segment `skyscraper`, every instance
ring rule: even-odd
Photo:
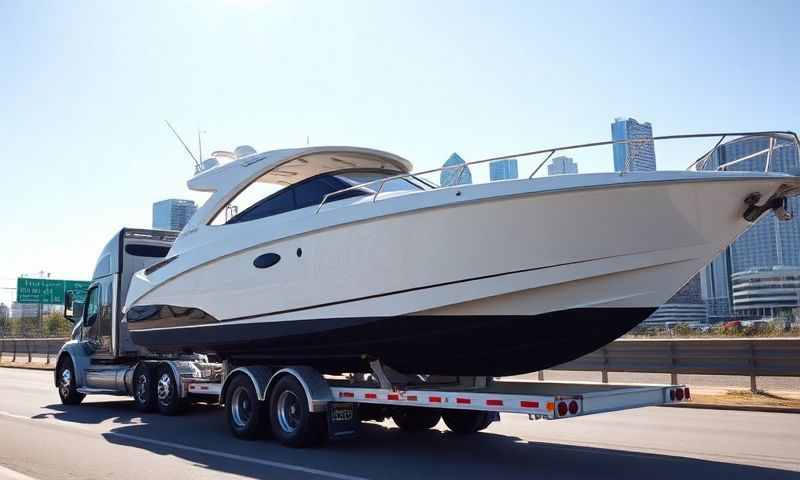
[[[518,178],[518,168],[516,159],[504,159],[490,162],[490,180],[493,181],[510,179],[514,179]]]
[[[656,160],[653,140],[644,142],[621,143],[613,144],[614,170],[618,172],[656,171]],[[617,118],[611,125],[612,135],[612,141],[618,141],[652,139],[652,127],[649,122],[641,123],[632,118]]]
[[[183,229],[198,208],[193,200],[175,199],[167,199],[153,204],[153,218],[152,222],[153,228],[179,231]]]
[[[547,167],[548,175],[565,174],[578,174],[578,165],[574,162],[572,158],[564,156],[560,156],[552,159],[550,164]]]
[[[468,184],[472,184],[472,176],[468,165],[462,169],[458,168],[451,168],[441,171],[440,176],[440,185],[444,187],[445,186]],[[467,164],[458,154],[454,152],[443,165],[445,167],[453,167]]]
[[[785,222],[779,221],[772,212],[769,212],[716,258],[704,269],[701,276],[704,299],[709,303],[709,316],[717,309],[722,311],[726,308],[740,316],[759,315],[754,312],[747,312],[743,305],[737,306],[737,297],[733,296],[731,277],[743,278],[742,273],[776,269],[776,267],[800,267],[800,220],[796,219]],[[760,152],[765,152],[726,168],[731,171],[764,171],[766,163],[769,141],[768,137],[752,137],[721,145],[712,155],[706,168],[713,169],[730,162]],[[787,173],[800,168],[797,149],[782,140],[778,140],[770,160],[770,171]],[[800,199],[791,196],[788,200],[788,210],[800,213]],[[770,293],[762,290],[762,294]]]

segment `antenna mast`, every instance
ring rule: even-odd
[[[165,120],[165,122],[172,132],[180,142],[193,160],[195,164],[195,168],[199,170],[201,166],[201,164],[190,150],[186,144],[179,135],[169,122],[169,121]]]

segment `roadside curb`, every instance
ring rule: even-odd
[[[5,363],[0,363],[0,368],[13,368],[17,369],[38,370],[47,370],[51,371],[55,369],[54,365],[50,365],[29,363],[7,363],[3,362]]]
[[[702,404],[700,403],[683,403],[681,404],[671,404],[663,405],[664,407],[715,410],[738,411],[772,413],[779,413],[800,414],[800,408],[786,407],[763,406],[743,405]]]

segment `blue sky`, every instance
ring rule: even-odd
[[[655,134],[772,129],[800,129],[800,38],[796,25],[800,2],[639,2],[263,1],[28,2],[0,0],[0,151],[4,168],[0,188],[0,287],[12,287],[18,274],[48,271],[58,278],[87,279],[102,245],[121,226],[149,226],[152,202],[169,197],[191,197],[185,186],[193,166],[163,122],[166,118],[195,145],[197,129],[204,129],[206,151],[250,144],[261,150],[310,144],[347,144],[380,148],[408,157],[420,169],[438,166],[455,150],[468,160],[550,146],[610,139],[610,120],[621,115],[653,123]],[[611,148],[594,154],[574,154],[582,172],[611,170]],[[658,169],[682,169],[694,158],[680,149],[658,149]],[[520,163],[520,175],[533,168],[533,160]],[[8,303],[14,292],[0,289],[0,300]]]

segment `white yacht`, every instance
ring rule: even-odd
[[[188,182],[189,189],[212,193],[178,237],[164,260],[134,275],[123,311],[134,342],[153,351],[194,351],[232,359],[268,359],[275,363],[312,365],[326,372],[364,372],[372,359],[404,373],[510,375],[546,368],[581,356],[617,338],[642,321],[765,212],[775,211],[780,218],[788,218],[783,201],[800,187],[800,177],[769,171],[770,158],[780,149],[798,151],[796,134],[759,133],[769,140],[764,172],[706,171],[702,168],[725,143],[721,143],[701,158],[696,170],[564,175],[439,188],[413,174],[410,161],[388,152],[355,147],[310,147],[248,154],[200,173]],[[529,153],[546,155],[583,146],[570,146]],[[739,160],[719,166],[727,170]]]

